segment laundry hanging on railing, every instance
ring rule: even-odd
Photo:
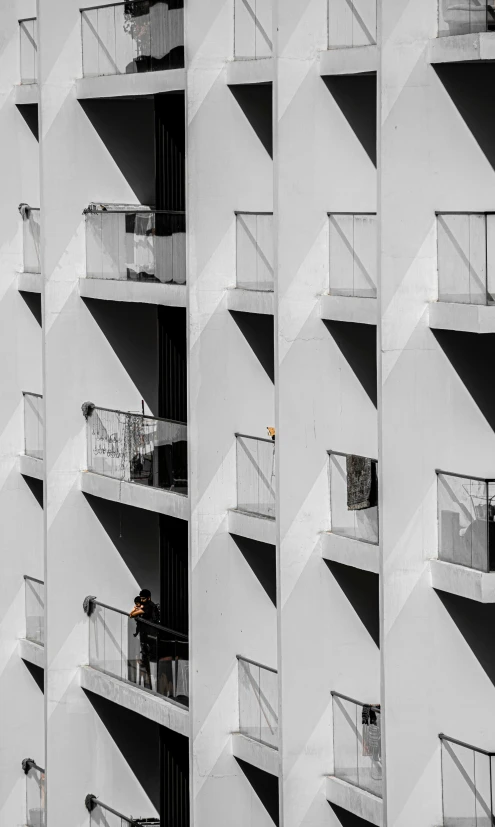
[[[347,506],[348,510],[354,511],[367,509],[376,506],[376,474],[373,461],[369,458],[353,455],[347,455],[346,460],[347,490]]]

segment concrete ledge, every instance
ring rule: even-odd
[[[229,533],[234,534],[276,546],[276,520],[267,517],[263,517],[234,509],[228,511],[228,525]]]
[[[330,532],[323,532],[320,536],[322,557],[328,560],[377,574],[379,574],[379,557],[380,555],[379,546],[334,534]]]
[[[122,482],[118,480],[88,471],[83,471],[81,475],[81,490],[86,493],[98,497],[185,520],[189,520],[190,512],[190,506],[188,497],[165,490],[128,482]]]
[[[227,64],[226,80],[228,85],[272,83],[274,78],[274,65],[273,58],[267,57],[268,58],[236,60],[232,61]]]
[[[20,291],[37,293],[41,294],[42,290],[42,278],[40,273],[29,273],[21,272],[17,274],[17,289]]]
[[[475,305],[437,301],[429,304],[429,328],[484,334],[482,333],[495,333],[495,306]]]
[[[37,104],[39,103],[39,87],[37,83],[33,83],[31,84],[21,84],[14,86],[14,101],[16,105]]]
[[[382,827],[383,821],[383,803],[382,799],[360,788],[333,776],[328,776],[326,784],[326,797],[329,802],[338,806],[364,819],[377,827]]]
[[[320,317],[325,320],[342,321],[353,323],[376,325],[378,312],[377,299],[373,298],[350,297],[329,295],[325,294],[320,297]]]
[[[187,299],[187,289],[185,285],[150,283],[144,283],[125,280],[99,279],[93,278],[79,278],[79,292],[82,297],[103,300],[151,304],[178,307],[186,307]]]
[[[363,46],[348,48],[330,49],[320,53],[320,76],[361,74],[377,72],[378,66],[378,50],[376,45]]]
[[[181,69],[163,70],[163,71],[81,78],[76,81],[76,95],[77,99],[124,97],[129,97],[145,95],[152,95],[164,92],[183,91],[185,87],[185,70]]]
[[[45,668],[45,650],[43,646],[32,641],[23,638],[18,640],[18,651],[21,658],[43,669]]]
[[[495,572],[484,572],[436,559],[429,561],[431,584],[433,588],[453,594],[482,603],[495,603]]]
[[[272,775],[279,777],[279,765],[280,759],[278,750],[238,733],[233,733],[231,737],[232,748],[232,752],[235,757]]]
[[[229,310],[251,313],[270,315],[274,315],[274,293],[270,291],[259,291],[236,288],[227,291],[227,306]]]
[[[458,62],[471,62],[495,60],[495,33],[486,32],[454,36],[448,37],[438,37],[430,40],[428,48],[428,59],[431,64]]]
[[[44,479],[44,464],[43,460],[22,454],[18,458],[18,467],[19,471],[22,475],[31,477],[43,481]]]
[[[173,731],[185,736],[189,737],[189,710],[164,698],[156,696],[151,693],[106,674],[89,666],[85,666],[80,668],[80,684],[82,688],[107,699]]]

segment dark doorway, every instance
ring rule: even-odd
[[[159,380],[159,416],[179,422],[187,422],[187,351],[186,328],[186,308],[162,307],[158,309],[159,336],[158,334],[160,371]]]
[[[188,635],[188,522],[161,514],[160,519],[160,620],[162,625],[177,632]]]
[[[157,210],[173,210],[184,211],[186,207],[185,194],[185,111],[183,94],[177,93],[166,93],[155,96],[155,204]]]
[[[161,728],[160,737],[161,779],[161,827],[189,827],[189,744],[187,738],[169,730]]]

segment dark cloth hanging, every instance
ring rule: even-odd
[[[347,455],[346,460],[347,484],[347,507],[350,511],[367,509],[376,506],[376,473],[373,462],[370,458],[352,455]]]

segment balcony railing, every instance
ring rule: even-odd
[[[45,770],[36,764],[33,759],[27,758],[22,761],[22,768],[26,776],[26,821],[27,827],[46,827],[45,781]]]
[[[438,519],[439,541],[438,555],[441,560],[485,572],[495,570],[495,480],[469,477],[437,471],[438,499]]]
[[[331,213],[329,217],[329,292],[333,295],[374,298],[377,294],[376,284],[377,254],[377,237],[376,214],[363,214]]]
[[[28,18],[19,21],[20,47],[20,74],[21,84],[31,84],[37,82],[37,18]]]
[[[495,3],[491,0],[487,2],[483,0],[439,0],[438,13],[438,33],[439,37],[446,36],[462,35],[471,33],[495,31]]]
[[[334,776],[380,797],[382,796],[381,719],[380,705],[365,704],[336,692],[332,692],[333,708]]]
[[[44,618],[45,596],[45,587],[43,581],[24,574],[25,586],[25,609],[26,639],[44,646]]]
[[[155,817],[149,818],[135,818],[131,816],[127,816],[99,800],[94,794],[88,794],[85,799],[85,805],[90,814],[91,819],[90,823],[96,827],[123,827],[155,827],[160,827],[160,819]]]
[[[83,70],[84,77],[133,73],[183,68],[184,64],[184,17],[183,0],[127,0],[123,2],[81,10]]]
[[[275,518],[275,499],[276,493],[275,470],[275,443],[270,439],[252,437],[241,434],[236,434],[237,472],[237,509],[243,511],[265,517]]]
[[[376,43],[377,23],[377,5],[376,0],[329,0],[328,7],[328,45],[330,49],[372,45]]]
[[[273,748],[278,748],[278,674],[276,670],[238,656],[239,704],[239,732],[244,735]]]
[[[495,752],[489,752],[467,744],[440,733],[441,747],[443,815],[443,827],[491,827],[494,823],[494,799],[493,782],[495,767]]]
[[[40,254],[40,209],[31,207],[24,203],[19,205],[19,209],[23,222],[23,271],[29,273],[41,273]]]
[[[495,240],[495,214],[475,213],[437,213],[438,295],[439,301],[487,305],[495,305],[495,263],[491,254]]]
[[[130,618],[128,613],[90,598],[86,603],[89,616],[89,665],[94,668],[160,696],[172,699],[184,706],[188,706],[189,692],[189,649],[187,636],[150,621]]]
[[[379,544],[378,489],[377,461],[369,458],[329,451],[331,533],[374,544]]]
[[[42,395],[25,392],[23,393],[24,407],[24,433],[25,455],[43,460],[44,419],[43,404],[43,399]]]
[[[123,481],[170,490],[178,494],[187,495],[188,487],[187,446],[187,424],[154,417],[95,407],[88,413],[87,424],[88,470]]]
[[[90,208],[86,213],[86,264],[87,276],[92,278],[182,284],[186,283],[186,225],[185,212],[170,211],[102,210]]]
[[[271,57],[272,53],[272,0],[234,0],[234,59],[255,59]]]
[[[236,284],[238,288],[261,291],[273,291],[274,285],[273,242],[273,213],[245,213],[237,212],[236,217]]]

